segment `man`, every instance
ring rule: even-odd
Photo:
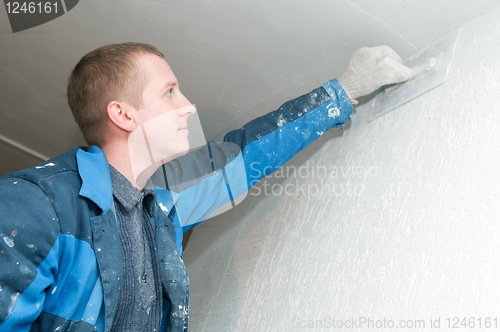
[[[41,165],[0,178],[0,331],[186,331],[188,324],[189,283],[182,258],[182,232],[207,218],[217,209],[240,196],[261,178],[275,170],[328,129],[342,126],[352,115],[352,103],[357,97],[371,93],[382,85],[406,81],[412,71],[398,63],[402,60],[387,46],[356,51],[340,81],[333,80],[226,135],[222,144],[210,143],[205,147],[189,153],[187,119],[195,109],[180,91],[176,77],[157,49],[147,44],[125,43],[104,46],[85,55],[75,67],[69,79],[67,95],[69,105],[89,147],[73,148]],[[158,167],[167,174],[165,163],[170,161],[164,188],[153,187],[149,179]],[[183,183],[176,194],[171,189],[172,183]],[[208,162],[199,161],[202,155],[208,156]],[[243,177],[233,170],[243,170]]]

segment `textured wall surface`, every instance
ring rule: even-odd
[[[238,207],[195,228],[184,254],[191,282],[191,331],[292,331],[297,325],[310,326],[305,330],[321,330],[333,319],[371,319],[374,323],[424,320],[426,330],[432,330],[430,321],[440,319],[440,330],[447,330],[449,317],[475,317],[476,327],[461,330],[484,330],[486,318],[500,316],[500,252],[499,248],[500,192],[500,106],[500,10],[495,10],[463,26],[447,82],[442,86],[368,124],[369,104],[360,105],[347,129],[329,132],[287,164],[282,171],[261,181]],[[369,330],[364,326],[349,330]]]

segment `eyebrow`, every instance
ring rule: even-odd
[[[162,92],[167,90],[171,87],[174,87],[178,85],[176,82],[170,82],[166,84],[161,90]]]

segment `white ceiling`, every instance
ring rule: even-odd
[[[65,100],[66,80],[71,69],[85,53],[105,44],[132,41],[151,43],[161,50],[177,76],[184,94],[196,105],[207,140],[220,140],[227,131],[237,128],[253,118],[272,110],[287,100],[313,89],[330,79],[341,75],[351,54],[359,47],[388,44],[405,58],[451,30],[500,5],[499,0],[351,0],[343,1],[255,0],[251,1],[193,0],[161,1],[115,0],[85,0],[60,18],[31,29],[12,34],[5,9],[0,9],[0,175],[41,162],[13,146],[23,146],[43,158],[55,156],[71,146],[85,144]]]

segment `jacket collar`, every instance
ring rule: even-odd
[[[112,184],[109,166],[107,159],[103,151],[98,147],[94,145],[90,145],[87,149],[87,151],[80,149],[77,151],[76,156],[79,174],[82,180],[82,184],[79,195],[88,198],[101,208],[103,214],[112,208],[113,203]],[[155,190],[160,208],[168,215],[177,201],[180,195],[160,187],[153,185],[154,190]]]
[[[113,203],[112,186],[108,161],[103,151],[98,147],[94,145],[90,145],[86,151],[79,149],[77,152],[76,156],[79,174],[82,180],[82,185],[79,194],[91,200],[102,209],[102,214],[107,212],[111,207]]]

